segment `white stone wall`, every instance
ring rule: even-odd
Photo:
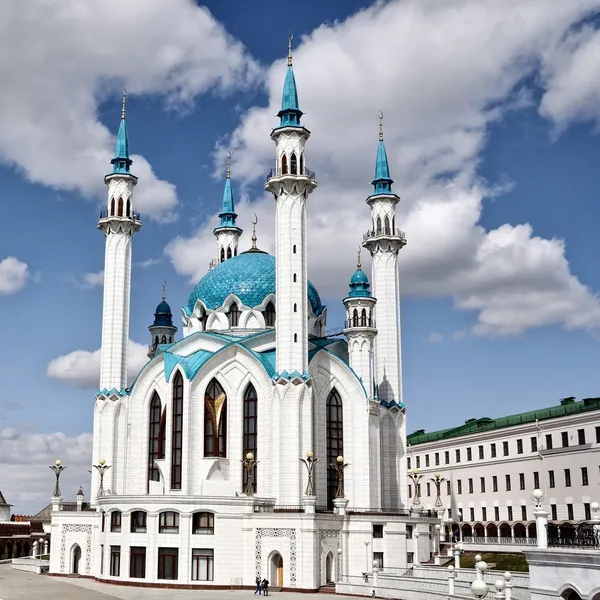
[[[241,230],[237,228],[217,228],[215,231],[217,252],[216,257],[217,264],[221,262],[221,249],[224,249],[224,260],[227,260],[227,253],[229,249],[231,252],[231,257],[237,256],[239,239],[241,234]]]

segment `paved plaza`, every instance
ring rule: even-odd
[[[12,569],[8,564],[2,564],[0,568],[0,600],[31,600],[35,598],[44,598],[44,600],[108,600],[115,598],[126,600],[139,600],[143,599],[162,600],[197,600],[203,598],[209,600],[242,600],[248,598],[254,598],[253,591],[249,590],[226,591],[220,590],[186,590],[128,587],[105,584],[82,578],[60,578],[44,575],[40,576]],[[285,600],[309,600],[318,596],[322,599],[324,595],[282,592],[273,594]]]

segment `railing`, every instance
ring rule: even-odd
[[[305,167],[302,172],[294,172],[288,171],[284,172],[279,168],[274,168],[270,170],[266,178],[267,181],[272,178],[290,175],[304,176],[309,178],[310,180],[315,181],[316,177],[315,172]]]
[[[411,516],[412,512],[408,509],[390,508],[357,508],[353,507],[346,510],[349,515],[357,515],[361,514],[368,515],[383,515],[406,516]],[[433,510],[423,510],[419,516],[437,518],[437,513]]]
[[[560,525],[552,524],[547,524],[547,529],[548,547],[563,547],[600,549],[600,534],[596,528],[589,523],[582,523],[576,526],[569,524]]]
[[[133,220],[140,221],[140,214],[136,212],[132,211],[130,215],[109,215],[109,211],[107,210],[102,210],[100,213],[100,219],[104,219],[109,217],[109,216],[121,218],[129,218]]]
[[[537,545],[537,538],[513,537],[493,537],[471,536],[465,536],[462,541],[466,544],[510,545],[518,545],[533,546]]]
[[[305,513],[305,507],[300,505],[296,506],[292,505],[277,505],[273,507],[273,512],[280,513]]]
[[[345,328],[353,327],[355,328],[364,327],[375,328],[375,320],[370,318],[366,319],[359,318],[350,320],[345,320]]]
[[[363,242],[367,241],[368,239],[380,237],[399,237],[402,242],[406,243],[406,233],[398,229],[393,229],[388,227],[375,230],[370,230],[366,232],[363,236]]]

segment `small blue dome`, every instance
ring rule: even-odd
[[[276,294],[275,257],[265,252],[258,250],[250,250],[221,263],[209,271],[198,283],[191,292],[188,302],[188,315],[192,312],[197,299],[203,301],[206,307],[213,310],[223,305],[226,298],[232,293],[236,295],[244,305],[254,307],[261,304],[269,294]],[[323,307],[318,293],[312,283],[308,282],[307,296],[313,311],[317,315],[321,314]]]
[[[371,297],[370,284],[366,273],[359,267],[352,276],[350,282],[348,297]]]
[[[153,326],[166,326],[173,327],[172,316],[172,312],[170,307],[168,303],[163,299],[160,304],[156,307],[155,314],[155,318]]]

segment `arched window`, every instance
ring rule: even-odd
[[[272,302],[269,302],[266,307],[264,314],[265,322],[266,327],[274,327],[276,323],[276,311],[275,307]]]
[[[121,196],[118,201],[118,216],[122,217],[123,215],[123,207],[124,209],[123,203],[123,199]]]
[[[159,481],[160,477],[158,468],[154,462],[159,458],[161,407],[161,401],[159,395],[155,392],[153,395],[150,405],[149,440],[149,448],[148,479],[152,481]]]
[[[296,175],[297,173],[297,158],[295,153],[292,153],[291,158],[290,164],[291,168],[291,174]]]
[[[366,327],[367,325],[367,318],[366,311],[363,307],[361,314],[361,327]]]
[[[395,217],[392,217],[392,226],[391,224],[392,230],[392,234],[396,233],[395,232]]]
[[[343,456],[343,410],[341,397],[334,387],[327,398],[326,409],[326,425],[327,447],[327,465],[335,464],[338,456]],[[338,482],[336,469],[332,466],[328,466],[327,477],[327,504],[329,508],[333,508],[333,502],[337,489]]]
[[[231,304],[231,305],[227,314],[228,319],[230,327],[237,327],[239,323],[239,318],[240,312],[235,302]]]
[[[163,335],[161,340],[161,344],[165,344],[167,343],[167,339],[166,335]]]
[[[298,334],[294,333],[294,341],[296,344],[297,340],[297,335]]]
[[[203,331],[206,331],[207,329],[208,314],[207,313],[203,313],[202,318],[202,323]]]
[[[391,233],[390,230],[390,223],[389,218],[387,215],[384,220],[384,226],[385,234],[388,235]]]
[[[131,513],[130,522],[130,533],[147,533],[147,513],[144,511],[135,511]]]
[[[214,514],[209,512],[198,512],[192,514],[192,533],[197,534],[214,535]]]
[[[352,326],[354,327],[358,327],[359,321],[358,313],[357,309],[354,309],[353,313],[352,322]]]
[[[227,259],[233,258],[232,257],[232,253],[231,248],[228,248],[227,251]]]
[[[173,408],[172,413],[172,445],[171,468],[171,489],[181,489],[182,479],[182,444],[183,422],[183,378],[179,370],[175,376],[172,387],[173,393],[173,397],[172,404]]]
[[[157,336],[155,336],[155,345],[157,346],[159,343],[159,337]]]
[[[282,155],[281,164],[281,174],[285,175],[288,171],[287,164],[287,158],[285,154]]]
[[[126,216],[129,217],[131,216],[130,205],[130,201],[128,198],[126,205]]]
[[[204,457],[226,457],[226,442],[227,400],[226,395],[223,389],[215,378],[209,384],[205,393],[204,430]]]
[[[164,407],[162,411],[162,415],[160,421],[159,431],[158,450],[158,459],[165,459],[166,435],[166,407]]]
[[[304,173],[304,161],[303,154],[301,154],[300,159],[300,165],[299,174],[303,175]]]
[[[121,532],[122,514],[119,510],[111,512],[111,521],[110,532]]]
[[[297,305],[298,304],[294,303],[293,310],[295,312],[297,312]]]
[[[243,458],[249,453],[253,453],[255,460],[257,455],[257,396],[256,391],[253,385],[249,384],[245,391],[243,403]],[[255,492],[257,483],[256,468],[252,469],[252,482]],[[244,467],[243,474],[242,490],[245,490],[247,483],[247,471]]]
[[[225,261],[225,253],[224,248],[221,248],[220,255],[220,261],[221,263]]]
[[[294,273],[293,276],[293,282],[296,282],[297,280],[296,273]]]
[[[234,249],[234,256],[237,256],[238,254],[237,249],[237,245]]]
[[[111,200],[111,207],[110,212],[111,216],[114,216],[115,212],[115,201],[113,197]]]
[[[380,234],[382,230],[382,226],[381,219],[380,217],[377,217],[376,226],[376,231],[379,235]]]
[[[296,246],[294,243],[293,248],[293,253],[296,254]]]

